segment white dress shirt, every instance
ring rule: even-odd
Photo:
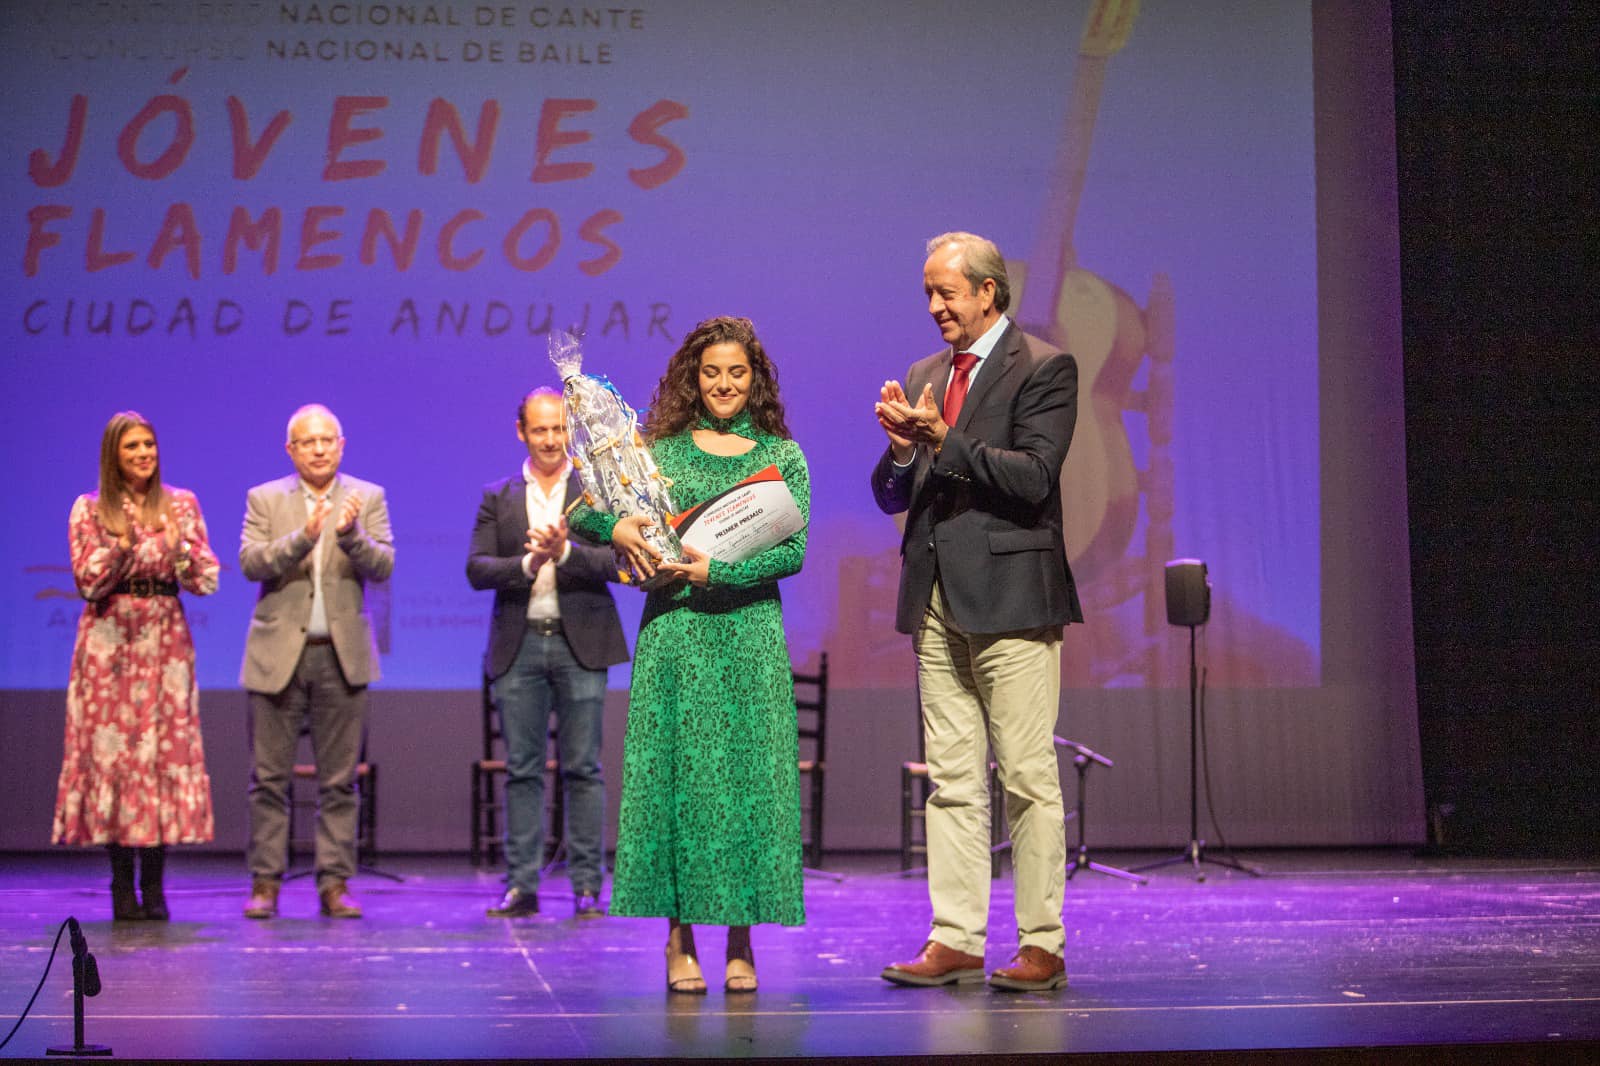
[[[329,635],[322,584],[324,541],[337,521],[337,515],[330,511],[325,520],[318,540],[313,549],[313,566],[312,570],[313,598],[310,618],[306,630],[308,637],[324,638]],[[306,512],[308,520],[314,512],[318,502],[331,496],[333,485],[332,481],[320,494],[301,478],[300,484],[305,502]]]
[[[564,513],[566,487],[571,464],[564,465],[550,494],[543,491],[529,459],[524,461],[523,470],[528,528],[532,530],[559,523]],[[560,613],[557,594],[555,568],[567,561],[572,548],[569,542],[564,545],[558,558],[544,563],[535,574],[531,568],[532,554],[525,554],[522,561],[523,571],[534,581],[526,617],[531,620],[559,619]]]

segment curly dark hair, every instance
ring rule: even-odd
[[[743,348],[751,364],[752,376],[747,405],[753,424],[761,431],[786,439],[791,438],[779,394],[776,369],[757,336],[752,321],[742,317],[720,316],[701,321],[686,337],[672,357],[653,395],[644,433],[647,442],[655,442],[693,427],[706,413],[701,403],[699,386],[700,358],[706,348],[719,343],[735,342]]]

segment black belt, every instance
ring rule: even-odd
[[[538,635],[547,637],[559,635],[563,632],[561,620],[557,618],[540,618],[536,619],[527,619],[528,630]]]
[[[307,646],[315,646],[332,645],[332,640],[331,636],[325,635],[308,635],[305,642]]]
[[[112,590],[112,594],[127,595],[143,598],[159,596],[171,596],[176,597],[179,593],[179,586],[176,582],[152,579],[128,579],[118,583]]]

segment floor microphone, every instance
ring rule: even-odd
[[[81,988],[84,996],[91,997],[98,995],[102,987],[95,956],[89,951],[86,939],[77,920],[71,916],[67,920],[73,959],[74,978]]]

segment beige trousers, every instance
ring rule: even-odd
[[[1056,627],[1008,634],[965,634],[945,614],[942,593],[936,581],[927,614],[914,637],[929,774],[933,789],[926,809],[929,891],[933,914],[930,938],[958,951],[981,956],[985,947],[990,896],[990,797],[988,791],[988,752],[991,744],[1004,794],[1014,867],[1014,904],[1019,946],[1035,946],[1060,956],[1064,950],[1063,912],[1066,846],[1059,769],[1052,737],[1059,709],[1061,637]]]

